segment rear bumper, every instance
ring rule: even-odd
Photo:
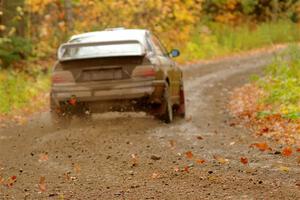
[[[98,82],[91,83],[69,84],[56,84],[52,85],[51,93],[52,97],[56,102],[69,100],[74,95],[78,101],[82,101],[86,102],[93,101],[104,101],[115,100],[132,99],[136,99],[145,97],[149,97],[158,92],[159,88],[164,87],[165,81],[161,80],[131,80],[123,81]]]

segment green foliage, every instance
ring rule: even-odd
[[[298,11],[299,1],[297,0],[243,0],[205,0],[204,3],[204,11],[210,19],[218,22],[230,24],[240,24],[246,21],[266,22],[267,21],[275,21],[279,19],[290,19],[294,21],[294,22],[298,20],[299,10]]]
[[[29,32],[31,36],[36,42],[39,54],[48,53],[48,49],[56,49],[59,44],[67,39],[66,36],[79,33],[91,31],[98,31],[110,27],[143,28],[149,29],[160,36],[165,44],[170,47],[184,43],[189,39],[190,34],[195,26],[199,21],[201,13],[202,0],[156,0],[142,1],[138,0],[112,1],[98,0],[100,1],[82,0],[72,1],[72,8],[67,8],[66,1],[56,0],[26,0],[26,11],[31,12],[31,24]],[[47,48],[44,41],[51,47]]]
[[[0,38],[0,69],[9,67],[12,63],[22,60],[26,59],[31,54],[32,48],[31,43],[27,40],[25,38],[19,37],[13,37],[9,38],[7,37],[5,38]]]
[[[49,79],[49,75],[41,74],[34,78],[25,73],[10,71],[1,71],[0,74],[0,113],[9,113],[10,111],[24,107],[31,101],[33,97],[35,97],[42,91],[46,91],[49,89],[50,83]]]
[[[264,103],[271,104],[275,112],[282,114],[285,118],[300,118],[300,50],[299,46],[292,45],[275,59],[272,64],[269,65],[266,70],[266,76],[258,82],[261,87],[266,91],[267,95],[264,100]]]
[[[243,12],[248,15],[252,13],[255,9],[256,5],[257,6],[259,2],[259,0],[243,0],[245,1],[241,1],[242,9],[243,7]]]
[[[187,44],[183,52],[182,60],[188,60],[203,59],[210,58],[216,56],[220,56],[232,53],[268,46],[275,44],[284,43],[288,43],[300,40],[300,31],[297,24],[293,23],[289,21],[280,21],[278,22],[272,22],[259,24],[254,27],[250,24],[246,24],[238,27],[234,27],[227,25],[216,23],[211,23],[207,26],[199,26],[193,35],[191,39]]]

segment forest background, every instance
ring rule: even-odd
[[[102,30],[109,27],[144,28],[149,29],[159,36],[168,49],[179,48],[183,54],[177,62],[184,63],[202,59],[208,59],[258,48],[271,46],[277,44],[298,42],[300,38],[300,2],[296,0],[8,0],[0,0],[0,114],[6,115],[21,109],[28,112],[45,105],[45,98],[50,86],[51,67],[55,61],[57,47],[68,39],[71,35],[84,32]]]

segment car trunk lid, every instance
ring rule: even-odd
[[[131,79],[134,69],[137,67],[148,65],[150,64],[149,60],[144,56],[126,56],[124,57],[116,57],[96,58],[76,60],[72,60],[61,62],[59,64],[62,70],[71,72],[74,78],[75,82],[82,82],[101,81],[116,80]]]

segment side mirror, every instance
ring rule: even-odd
[[[172,51],[171,49],[170,56],[172,57],[176,57],[180,56],[180,51],[177,49],[173,49]]]

